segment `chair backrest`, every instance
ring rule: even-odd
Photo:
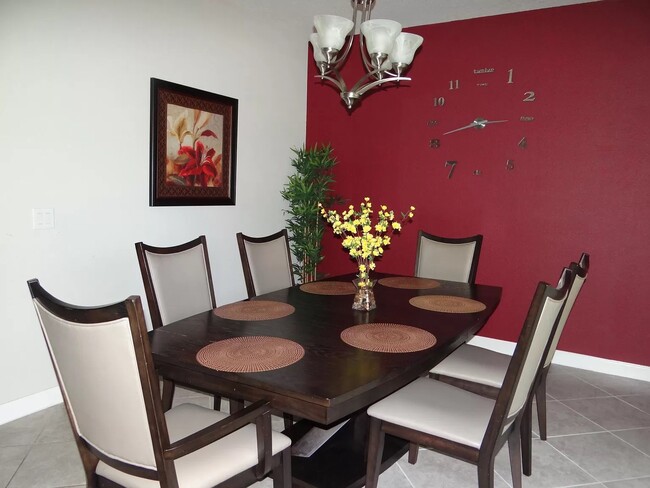
[[[551,363],[565,325],[578,295],[587,277],[590,265],[588,253],[582,253],[579,263],[571,263],[570,268],[575,274],[575,278],[568,294],[567,300],[559,320],[558,325],[554,334],[549,351],[545,359],[544,368],[548,367]]]
[[[252,237],[245,235],[241,232],[237,233],[237,239],[247,291],[249,298],[295,285],[292,267],[291,254],[287,230],[284,229],[271,235],[263,237]]]
[[[64,400],[75,438],[85,465],[88,460],[88,452],[117,469],[141,475],[144,471],[157,478],[156,467],[162,460],[161,451],[153,447],[169,441],[161,405],[153,399],[159,397],[158,378],[154,370],[140,298],[133,296],[116,304],[93,308],[77,307],[58,300],[43,289],[37,280],[30,280],[28,284]],[[87,473],[94,471],[94,466],[85,466]]]
[[[172,322],[215,308],[216,304],[207,247],[207,240],[203,235],[193,240],[173,247],[156,247],[139,242],[135,246],[146,293],[153,329]]]
[[[419,277],[471,283],[475,281],[483,238],[482,234],[463,238],[448,238],[433,235],[419,230],[416,253],[415,276]]]
[[[524,409],[529,396],[533,388],[534,381],[549,348],[552,335],[556,327],[575,274],[569,268],[564,268],[557,288],[545,283],[539,283],[530,307],[502,385],[498,395],[494,411],[483,443],[495,443],[498,438],[504,434]]]

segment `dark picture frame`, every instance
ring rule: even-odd
[[[231,205],[235,205],[238,100],[233,98],[208,92],[151,77],[150,123],[150,206]]]

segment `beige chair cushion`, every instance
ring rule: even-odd
[[[512,356],[499,353],[479,347],[464,344],[457,349],[431,370],[431,373],[455,378],[497,388],[501,388],[508,367]]]
[[[495,405],[495,401],[429,378],[420,378],[370,407],[367,413],[372,417],[469,446],[479,448],[486,432],[491,415]]]
[[[211,487],[253,466],[258,464],[256,428],[252,423],[214,443],[176,460],[175,465],[180,487],[185,488]],[[208,409],[192,404],[182,404],[165,413],[171,443],[227,417],[225,413]],[[152,488],[160,486],[158,482],[129,475],[115,469],[100,461],[96,469],[97,474],[124,486],[138,488]],[[291,440],[279,432],[272,432],[272,451],[274,455],[290,446]]]
[[[457,244],[438,242],[424,237],[420,237],[420,243],[418,261],[418,267],[416,271],[416,276],[420,277],[462,282],[468,282],[476,244],[475,242]]]
[[[149,267],[163,325],[209,310],[212,306],[209,283],[209,271],[206,267],[203,246],[197,246],[175,254],[160,254],[145,252]]]
[[[248,258],[256,295],[261,295],[292,286],[292,271],[288,258],[286,240],[284,236],[272,241],[260,243],[255,242],[245,241],[245,247]]]

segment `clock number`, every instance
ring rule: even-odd
[[[508,79],[507,84],[513,84],[513,76],[514,68],[513,70],[512,68],[507,71],[508,73]]]
[[[445,167],[451,167],[451,168],[448,175],[448,179],[451,179],[455,168],[457,164],[457,161],[446,161],[445,163]]]
[[[481,170],[480,170],[477,169],[473,171],[473,175],[478,176],[480,176],[482,174]]]
[[[437,149],[440,148],[440,140],[438,139],[430,139],[429,143],[429,147],[433,149]]]
[[[459,89],[459,80],[457,79],[455,80],[450,80],[449,83],[449,90]]]
[[[441,107],[445,105],[445,98],[443,97],[435,97],[433,103],[434,107]]]
[[[523,103],[524,102],[532,102],[536,100],[534,91],[528,91],[524,93]]]
[[[514,160],[507,160],[506,163],[506,169],[510,171],[513,170],[514,170],[515,166],[514,164]]]
[[[432,127],[438,125],[438,121],[433,119],[429,120],[428,119],[427,125],[428,127]]]
[[[524,137],[519,141],[518,146],[523,149],[526,149],[527,145],[527,141],[526,137]]]

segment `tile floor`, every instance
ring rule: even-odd
[[[523,479],[525,488],[589,487],[594,488],[650,488],[650,383],[553,365],[548,380],[548,396],[549,438],[547,442],[534,439],[533,477]],[[0,426],[0,488],[56,488],[84,486],[84,477],[64,409],[59,405],[4,425]],[[474,488],[478,485],[474,466],[422,449],[417,465],[409,465],[404,458],[380,476],[380,487],[385,488]],[[495,488],[511,487],[507,449],[503,449],[497,457],[495,465]],[[188,390],[179,392],[177,401],[189,401],[208,405],[211,399]],[[256,484],[254,488],[270,488],[271,480],[267,479]],[[282,421],[277,418],[274,427],[281,428]]]

